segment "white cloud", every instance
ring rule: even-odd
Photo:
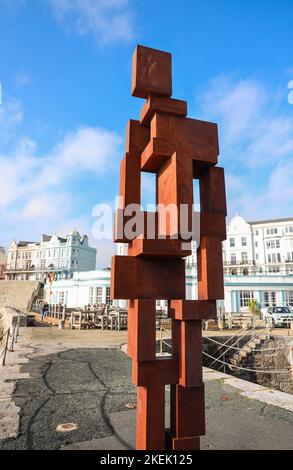
[[[106,250],[102,251],[101,242],[96,242],[92,235],[92,227],[94,220],[91,215],[91,206],[86,214],[76,217],[75,205],[76,201],[76,185],[88,174],[105,177],[119,167],[118,163],[122,152],[120,145],[122,140],[116,133],[100,128],[83,127],[69,133],[48,154],[43,156],[39,154],[37,145],[32,139],[21,137],[14,149],[10,153],[0,154],[0,236],[2,244],[8,244],[11,238],[38,239],[41,233],[50,233],[55,232],[64,234],[74,226],[90,235],[90,239],[94,246],[99,245],[100,253],[99,264],[108,264],[107,257],[113,248],[111,242],[105,244]]]
[[[5,87],[2,83],[2,103],[0,103],[0,145],[3,146],[9,142],[14,131],[18,124],[22,122],[23,116],[23,109],[21,104],[19,101],[11,99],[7,99],[5,92]]]
[[[293,109],[287,103],[287,90],[284,85],[283,95],[277,90],[269,90],[267,86],[259,81],[250,79],[240,80],[230,77],[220,76],[211,80],[208,89],[203,91],[200,96],[200,108],[204,119],[217,122],[219,126],[220,146],[220,163],[226,168],[226,184],[228,199],[229,214],[233,215],[237,212],[249,219],[280,217],[288,217],[292,215],[293,186],[291,180],[293,172]]]
[[[32,83],[32,79],[31,76],[29,72],[25,70],[20,70],[18,74],[15,77],[15,82],[18,87],[24,87]]]
[[[98,43],[103,44],[107,44],[120,41],[127,42],[133,39],[133,27],[132,14],[130,9],[128,0],[48,0],[53,9],[55,17],[58,23],[68,31],[72,31],[82,36],[89,34],[93,36]]]

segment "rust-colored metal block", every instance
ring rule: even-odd
[[[170,299],[174,297],[184,299],[185,295],[185,263],[184,259],[160,258],[146,258],[126,256],[112,256],[111,273],[111,299]]]
[[[205,212],[218,213],[222,214],[226,216],[227,214],[226,196],[225,187],[224,169],[220,167],[211,167],[205,167],[202,171],[199,179],[200,195],[200,201],[201,211]]]
[[[177,153],[183,161],[182,163],[186,162],[189,166],[191,160],[192,167],[191,174],[193,178],[200,178],[201,171],[207,168],[211,165],[214,165],[215,157],[210,155],[205,146],[195,145],[185,142],[180,142],[159,138],[151,138],[141,155],[141,171],[153,173],[158,173],[162,167],[173,154]]]
[[[137,389],[137,404],[136,427],[136,450],[163,450],[165,447],[165,385],[147,385],[143,387],[139,386]]]
[[[198,153],[200,152],[206,155],[206,157],[211,164],[216,164],[218,161],[219,150],[217,125],[213,123],[198,120],[160,113],[156,113],[151,121],[151,129],[150,138],[162,138],[179,143],[187,143],[192,145],[198,149]]]
[[[198,283],[198,300],[209,300],[224,299],[224,284],[223,271],[222,248],[222,242],[220,238],[207,237],[203,237],[197,252],[197,261]]]
[[[202,324],[200,320],[196,321],[181,321],[180,332],[180,346],[179,369],[179,383],[185,387],[190,387],[199,385],[202,381]]]
[[[178,438],[174,437],[170,431],[171,430],[167,430],[166,435],[166,449],[171,450],[200,450],[200,437],[194,437]]]
[[[135,153],[138,157],[140,154],[148,144],[150,139],[150,131],[148,127],[142,126],[138,120],[129,120],[126,131],[126,153]]]
[[[147,239],[141,236],[132,241],[132,243],[130,244],[128,252],[129,256],[149,257],[176,258],[182,258],[191,255],[191,245],[190,243],[190,249],[187,250],[186,248],[182,249],[182,241],[177,239]]]
[[[137,299],[129,301],[128,316],[128,347],[127,352],[129,357],[136,361],[153,361],[156,357],[156,300],[145,300]]]
[[[205,212],[200,212],[200,233],[201,237],[205,237],[205,236],[218,238],[222,240],[226,240],[226,222],[225,215],[221,213]]]
[[[133,213],[131,211],[131,206],[129,206],[125,209],[116,209],[114,216],[114,239],[115,243],[130,243],[136,238],[142,236],[147,237],[153,239],[157,236],[158,230],[158,214],[154,212],[150,212],[138,210]]]
[[[146,98],[150,95],[157,95],[170,97],[172,94],[172,58],[170,53],[138,45],[135,50],[133,57],[132,68],[132,95],[141,98]]]
[[[187,102],[185,101],[153,95],[150,95],[142,109],[140,117],[140,123],[145,126],[149,126],[152,118],[156,112],[165,113],[169,115],[175,115],[183,117],[187,116]]]
[[[203,300],[171,300],[171,315],[175,320],[188,321],[200,320],[215,319],[217,318],[217,310],[216,301],[214,300],[208,301],[210,300],[201,301]]]
[[[132,204],[136,204],[140,205],[141,201],[141,172],[140,165],[141,167],[140,157],[135,153],[126,153],[124,157],[121,161],[120,168],[120,187],[121,207],[124,209],[127,205]]]
[[[157,139],[155,138],[150,140],[150,141],[144,150],[141,155],[141,171],[153,173],[157,173],[167,161],[171,156],[174,152],[175,147],[168,140],[162,139]]]
[[[179,369],[178,360],[174,358],[164,357],[162,358],[158,358],[154,361],[144,362],[133,362],[133,368],[132,375],[133,383],[138,386],[145,386],[149,384],[156,385],[161,385],[174,384],[178,383],[179,375]]]
[[[126,211],[122,208],[116,210],[114,216],[114,239],[115,243],[127,243],[131,242],[134,238],[143,234],[146,226],[145,224],[147,215],[147,213],[142,211],[138,211],[134,214],[130,215],[125,215]]]
[[[163,236],[178,237],[179,233],[182,236],[189,233],[192,234],[193,206],[193,185],[191,165],[191,160],[189,163],[184,161],[174,153],[161,169],[158,174],[157,179],[157,206],[159,227],[159,236]],[[185,217],[181,216],[183,209],[183,204],[186,211]],[[191,237],[185,237],[188,242]],[[181,225],[185,222],[184,226]]]
[[[170,393],[171,403],[171,431],[174,437],[180,438],[194,436],[200,436],[205,434],[205,411],[204,388],[204,384],[202,382],[196,386],[190,387],[184,387],[180,385],[171,385]]]

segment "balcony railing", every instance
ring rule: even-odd
[[[250,266],[254,266],[255,264],[256,263],[252,260],[242,260],[240,261],[225,261],[223,262],[224,266],[245,266],[249,265]]]
[[[65,271],[69,271],[71,270],[66,267],[62,266],[54,266],[44,267],[36,266],[38,267],[32,266],[28,267],[7,268],[4,273],[19,273],[24,272],[22,273],[35,272],[42,272],[40,273],[48,272]]]

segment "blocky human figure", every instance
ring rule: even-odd
[[[171,54],[138,45],[133,55],[132,96],[147,99],[141,111],[140,120],[130,120],[127,127],[126,152],[121,162],[120,185],[120,205],[115,218],[115,241],[129,243],[128,256],[113,256],[112,262],[111,295],[113,299],[129,299],[128,354],[133,360],[133,381],[137,388],[137,411],[136,448],[143,450],[191,450],[200,448],[200,436],[205,433],[204,387],[202,381],[202,320],[216,317],[216,301],[224,297],[222,255],[222,242],[226,237],[226,204],[224,170],[217,166],[219,151],[217,125],[213,123],[187,118],[187,102],[172,98],[172,68]],[[190,241],[194,238],[193,178],[199,179],[200,197],[200,242],[198,250],[198,300],[186,300],[185,285],[185,257],[191,254]],[[157,208],[155,213],[138,212],[136,236],[130,236],[126,229],[132,214],[126,211],[130,204],[141,206],[141,172],[155,173],[157,182],[156,198]],[[168,313],[172,323],[172,357],[156,357],[156,299],[168,299]],[[170,429],[165,430],[165,385],[171,385],[170,405],[171,409]],[[165,208],[171,204],[177,208],[176,216],[172,220]],[[154,236],[150,237],[146,224],[152,219]],[[185,230],[181,226],[181,216],[186,218]]]

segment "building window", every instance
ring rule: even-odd
[[[255,241],[255,247],[258,247],[258,241]]]
[[[254,233],[255,236],[258,236],[259,233],[258,230],[255,230]]]
[[[239,296],[240,294],[240,307],[247,307],[249,303],[253,298],[253,291],[240,291]]]
[[[280,268],[277,266],[269,266],[268,271],[270,273],[278,273],[280,272]]]
[[[59,294],[59,303],[63,305],[64,303],[65,298],[65,294],[64,291],[61,291]]]
[[[243,275],[248,275],[249,273],[247,268],[243,269]]]
[[[111,304],[110,291],[110,287],[106,287],[106,304]]]
[[[102,304],[103,302],[103,291],[102,287],[96,287],[96,294],[95,303],[98,304]]]
[[[263,303],[265,307],[271,307],[276,306],[276,292],[274,291],[264,291],[263,294]]]
[[[278,233],[278,232],[277,228],[271,228],[266,230],[267,235],[273,235]]]
[[[280,248],[280,240],[276,240],[275,244],[276,242],[276,248]]]
[[[259,254],[257,252],[255,255],[256,260],[259,260]]]
[[[285,291],[285,293],[286,305],[293,306],[293,290],[291,291]]]
[[[231,254],[231,264],[236,264],[236,254]]]
[[[241,255],[241,259],[242,263],[244,263],[248,261],[248,256],[247,252],[242,252]]]
[[[235,247],[235,238],[230,238],[230,247]]]
[[[243,246],[247,246],[247,242],[246,237],[242,237],[241,240],[242,247]]]

